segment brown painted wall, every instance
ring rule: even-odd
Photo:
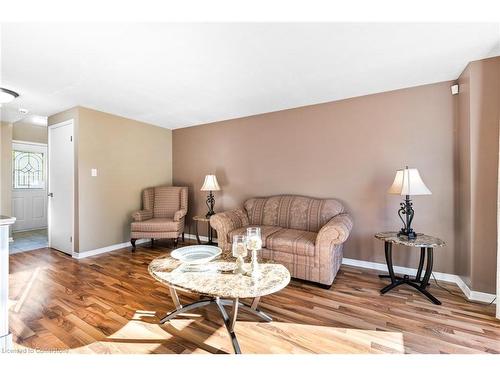
[[[471,187],[470,154],[470,66],[468,65],[458,79],[459,88],[459,92],[457,104],[457,125],[455,157],[456,183],[455,189],[456,223],[455,232],[457,233],[455,262],[457,274],[461,277],[468,286],[472,288],[471,279]]]
[[[477,61],[470,63],[470,176],[471,210],[471,285],[473,289],[486,292],[494,292],[496,280],[497,231],[497,204],[498,164],[498,148],[499,132],[498,125],[500,114],[500,57]]]
[[[458,98],[457,125],[458,129],[457,146],[457,200],[456,204],[457,210],[457,254],[456,261],[459,273],[469,287],[473,290],[491,293],[495,291],[495,286],[497,247],[497,206],[499,134],[498,129],[500,118],[500,58],[494,58],[471,62],[459,77],[460,92]]]
[[[384,263],[383,244],[373,238],[374,232],[399,229],[401,225],[396,213],[401,198],[385,193],[393,180],[396,170],[407,165],[418,168],[433,195],[414,198],[416,214],[414,224],[415,230],[439,236],[447,242],[447,247],[436,252],[435,270],[454,274],[457,268],[455,261],[454,149],[455,145],[454,133],[455,99],[450,93],[451,81],[435,84],[350,99],[181,129],[173,130],[173,181],[175,185],[187,185],[190,190],[190,208],[188,216],[206,212],[204,193],[199,191],[205,174],[216,173],[223,191],[216,193],[216,212],[240,206],[249,197],[285,193],[302,194],[317,197],[332,197],[340,199],[354,218],[355,224],[353,232],[345,247],[345,257]],[[396,265],[416,267],[418,251],[402,249],[396,252]]]

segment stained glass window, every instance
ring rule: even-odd
[[[39,152],[33,152],[13,150],[13,189],[35,189],[37,188],[44,189],[44,154]]]

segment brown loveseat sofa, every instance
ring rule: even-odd
[[[269,197],[249,199],[244,203],[244,207],[216,214],[210,218],[211,227],[216,228],[219,246],[225,251],[231,251],[232,236],[238,234],[245,234],[247,226],[260,226],[263,245],[262,253],[263,259],[270,259],[286,266],[294,277],[327,285],[331,285],[342,262],[343,244],[347,239],[353,225],[350,215],[344,212],[344,208],[340,202],[334,199],[317,199],[308,197],[292,195],[281,195]]]

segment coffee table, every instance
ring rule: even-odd
[[[257,308],[261,297],[277,292],[287,286],[290,281],[290,273],[283,265],[270,262],[260,264],[261,275],[255,279],[249,276],[232,273],[235,266],[234,258],[226,255],[199,268],[186,265],[168,255],[153,259],[148,268],[149,273],[158,281],[168,286],[176,309],[168,314],[160,320],[160,325],[174,318],[178,315],[194,309],[215,304],[222,317],[226,328],[231,338],[232,345],[236,354],[242,354],[235,332],[235,327],[238,313],[240,309],[253,314],[267,322],[273,321],[269,315]],[[177,294],[177,290],[198,294],[206,298],[186,305],[182,305]],[[232,313],[230,317],[224,306],[232,305]],[[241,301],[241,299],[253,299],[250,304]],[[245,264],[246,269],[249,269],[249,264]]]

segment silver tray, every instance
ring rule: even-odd
[[[223,252],[219,247],[206,245],[193,245],[180,248],[172,251],[170,255],[175,259],[179,260],[184,264],[196,265],[203,264],[207,263],[219,256]]]

